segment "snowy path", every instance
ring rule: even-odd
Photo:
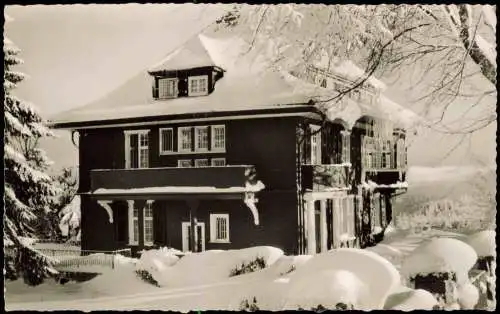
[[[165,309],[181,311],[186,311],[193,308],[202,309],[206,309],[212,306],[220,308],[229,304],[211,304],[211,301],[217,301],[210,295],[216,295],[225,291],[255,284],[263,283],[267,279],[261,279],[249,280],[242,278],[238,278],[238,280],[228,280],[227,282],[210,285],[171,289],[165,288],[158,288],[158,292],[148,292],[125,295],[93,298],[87,299],[78,299],[58,301],[30,302],[6,303],[6,310],[79,310],[83,311],[102,310],[120,310],[143,309]]]

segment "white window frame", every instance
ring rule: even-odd
[[[210,163],[209,163],[207,158],[203,158],[205,159],[195,159],[194,163],[194,167],[208,167],[210,166]],[[201,162],[206,162],[206,165],[204,166],[203,165],[201,166],[198,164]]]
[[[178,142],[177,144],[178,148],[178,152],[192,152],[192,148],[193,144],[192,139],[193,128],[191,127],[178,127]],[[190,145],[189,149],[183,148],[182,142],[182,138],[183,138],[182,134],[184,130],[189,130],[190,134]]]
[[[315,125],[310,125],[311,135],[310,144],[311,142],[311,163],[312,165],[317,164],[321,164],[321,158],[322,160],[321,151],[321,145],[322,147],[321,138],[322,133],[321,131],[313,135],[313,133],[318,131],[322,127]]]
[[[209,139],[210,141],[208,134],[209,130],[209,126],[196,126],[194,127],[195,131],[195,151],[199,152],[200,151],[208,151],[209,147]],[[206,147],[202,148],[199,147],[200,142],[199,139],[199,134],[200,130],[205,130],[206,132]]]
[[[214,214],[210,214],[210,242],[213,243],[230,243],[230,231],[229,218],[229,214],[225,213],[226,214],[218,214],[212,213]],[[217,226],[217,219],[224,219],[226,223],[226,238],[222,239],[221,238],[217,238],[218,233]]]
[[[212,158],[211,161],[211,166],[214,167],[222,167],[226,166],[226,158]],[[216,160],[217,161],[223,161],[224,165],[215,165]]]
[[[144,246],[153,246],[154,244],[154,223],[153,219],[154,215],[152,204],[153,204],[153,200],[147,200],[144,208],[143,209],[143,234],[144,238],[143,240]],[[151,241],[146,241],[146,221],[150,221],[151,223]],[[151,210],[151,215],[150,217],[146,217],[146,212],[147,208]]]
[[[181,225],[182,248],[183,253],[184,252],[188,252],[189,244],[189,239],[187,231],[188,231],[188,227],[192,226],[191,225],[191,222],[182,222]],[[205,242],[206,242],[205,235],[205,223],[203,222],[197,222],[196,227],[200,226],[201,227],[202,243],[202,251],[205,251],[206,247]],[[199,233],[195,232],[195,243],[199,242],[198,241],[198,234]]]
[[[135,208],[135,204],[134,200],[128,200],[128,233],[129,245],[139,245],[139,239],[141,233],[139,227],[139,215],[140,217],[139,211],[142,211],[143,222],[142,227],[143,225],[143,242],[144,246],[154,246],[154,224],[153,220],[154,218],[154,214],[152,206],[154,200],[147,200],[145,206],[142,208]],[[146,241],[146,233],[145,222],[146,220],[151,221],[152,241]],[[146,206],[151,206],[152,213],[152,217],[146,217],[145,213],[146,213]],[[137,221],[138,228],[137,231],[137,240],[134,240],[134,221]],[[134,217],[134,210],[137,209],[138,217]]]
[[[137,220],[137,226],[139,221],[138,219],[139,213],[136,218],[135,216],[134,218],[134,201],[132,200],[128,200],[128,231],[129,245],[138,245],[139,241],[139,228],[138,226],[137,233],[137,238],[138,239],[134,240],[134,220]]]
[[[225,152],[226,150],[226,137],[227,139],[225,125],[212,125],[211,128],[211,151],[216,152]],[[215,130],[217,129],[220,128],[224,130],[224,147],[215,147],[215,142],[216,144],[215,138],[216,134]]]
[[[138,169],[150,168],[149,167],[149,134],[150,130],[126,130],[124,131],[125,141],[125,169],[132,169],[130,163],[130,136],[133,135],[137,134],[138,136],[138,157],[137,155],[138,161]],[[148,153],[148,162],[147,166],[143,167],[141,167],[141,158],[143,151],[143,149],[147,149]],[[148,144],[146,147],[145,145],[141,146],[140,139],[141,135],[146,135],[144,134],[148,135]]]
[[[172,153],[174,152],[174,144],[173,139],[174,135],[173,128],[160,128],[159,131],[159,151],[160,155]],[[170,150],[163,150],[163,132],[165,131],[170,131],[171,133],[170,137],[172,146]]]
[[[208,93],[208,75],[202,75],[198,76],[190,76],[188,79],[188,96],[198,96],[207,95]],[[202,79],[206,80],[205,81],[205,89],[204,91],[200,91],[199,87],[202,86],[199,84]],[[197,82],[198,90],[196,91],[192,91],[191,88],[194,80],[195,81]]]
[[[177,163],[177,167],[180,168],[189,168],[193,167],[193,163],[191,159],[179,159]],[[182,166],[183,161],[184,162],[189,162],[190,164],[190,166],[188,167]]]
[[[159,78],[158,81],[158,99],[164,99],[173,98],[177,97],[178,93],[178,79],[176,78]],[[170,83],[174,83],[173,94],[168,94],[168,84],[172,84]],[[164,87],[166,88],[162,88],[162,82],[165,82],[166,85]],[[162,90],[166,90],[167,91],[164,96],[162,93]]]

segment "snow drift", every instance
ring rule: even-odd
[[[227,280],[230,276],[232,271],[241,265],[250,263],[258,258],[262,258],[266,266],[272,265],[283,255],[283,251],[278,248],[263,246],[261,247],[254,247],[238,250],[230,250],[226,251],[218,250],[210,250],[198,253],[187,254],[176,262],[170,267],[163,267],[159,260],[165,265],[165,261],[173,261],[167,254],[160,258],[161,253],[149,253],[150,257],[144,258],[141,264],[148,266],[154,279],[158,282],[161,287],[179,287],[194,286],[210,284]]]

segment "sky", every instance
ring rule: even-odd
[[[224,10],[220,7],[190,4],[176,5],[154,5],[129,4],[125,5],[107,5],[7,6],[4,12],[15,20],[5,25],[5,35],[21,49],[21,57],[26,62],[17,69],[30,77],[22,82],[16,91],[18,96],[35,104],[46,119],[55,113],[84,105],[105,95],[157,61],[216,19]],[[448,152],[461,137],[455,136],[446,136],[427,130],[414,137],[409,148],[409,165],[439,166],[445,164],[469,164],[478,158],[488,165],[495,162],[496,150],[495,133],[497,128],[496,124],[477,133],[446,158]],[[71,144],[69,131],[57,131],[59,138],[42,141],[42,146],[58,167],[78,165],[77,149]],[[409,90],[390,87],[389,95],[394,101],[404,104]],[[468,105],[465,100],[455,106],[457,113]]]

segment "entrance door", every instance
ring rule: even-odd
[[[197,251],[205,251],[205,222],[198,222],[196,226],[195,241],[197,247]],[[193,251],[190,246],[191,226],[191,222],[182,222],[182,250],[185,252],[189,251]]]

